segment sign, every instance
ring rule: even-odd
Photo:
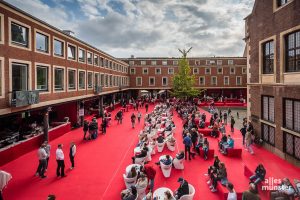
[[[79,109],[79,116],[84,116],[84,109]]]

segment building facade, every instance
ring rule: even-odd
[[[245,40],[247,45],[248,85],[249,100],[248,111],[249,117],[253,123],[255,130],[265,142],[264,145],[267,149],[292,162],[299,165],[300,155],[300,1],[296,0],[256,0],[251,14],[245,18],[246,27]]]
[[[247,61],[245,57],[199,57],[197,58],[188,58],[189,64],[191,68],[191,72],[195,77],[195,88],[206,89],[206,95],[218,97],[222,95],[231,98],[240,98],[241,96],[246,97],[247,79]],[[172,88],[172,78],[174,74],[178,72],[179,58],[134,58],[122,59],[129,64],[130,88],[133,90],[148,90],[155,93],[161,91],[167,90]]]

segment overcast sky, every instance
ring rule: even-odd
[[[76,37],[116,57],[129,57],[134,54],[137,57],[176,57],[180,56],[177,48],[183,48],[194,47],[188,56],[242,56],[245,45],[243,40],[244,34],[244,18],[251,12],[254,0],[6,0],[6,1],[38,18],[39,18],[60,29],[72,30]]]

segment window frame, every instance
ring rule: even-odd
[[[150,76],[149,78],[149,86],[155,86],[155,77],[154,76]],[[150,80],[153,79],[154,81],[154,83],[152,85]]]
[[[199,76],[199,86],[204,86],[206,81],[205,80],[205,76]],[[201,78],[203,78],[203,84],[201,84]]]
[[[38,90],[40,94],[47,94],[51,93],[51,66],[50,64],[40,63],[35,62],[34,64],[35,68],[35,90]],[[37,68],[40,67],[47,68],[47,90],[39,90],[37,87]]]
[[[44,32],[38,29],[34,28],[34,52],[39,53],[46,55],[49,55],[50,57],[51,53],[51,45],[50,38],[50,34]],[[36,44],[37,33],[38,33],[47,37],[48,37],[47,46],[48,44],[48,51],[45,51],[37,50],[36,47],[37,42]]]
[[[4,57],[0,57],[0,74],[1,80],[0,85],[1,83],[0,99],[5,98],[5,80],[4,69],[5,59]]]
[[[132,75],[136,74],[136,68],[130,68],[130,74]],[[133,71],[132,72],[132,70],[133,70]]]
[[[263,43],[262,44],[262,74],[274,74],[275,60],[275,50],[276,46],[274,45],[276,45],[274,40],[272,39],[267,41],[266,41]],[[270,63],[272,61],[271,56],[273,56],[272,68],[273,69],[269,71],[265,69],[269,68],[268,67],[267,65],[266,67],[266,63],[268,59]],[[270,46],[269,47],[269,52],[266,52],[266,45]],[[273,43],[273,51],[271,54],[271,43]]]
[[[299,136],[294,134],[288,133],[290,132],[283,131],[283,152],[294,158],[298,160],[300,160],[300,158],[297,158],[295,154],[295,147],[296,149],[295,141],[295,137],[299,138]],[[286,151],[286,139],[287,135],[286,137],[287,134],[292,136],[293,140],[292,138],[293,142],[293,152],[291,155],[290,153]]]
[[[223,74],[223,67],[217,67],[217,74]],[[221,69],[221,72],[219,72],[219,69]]]
[[[4,23],[4,14],[0,13],[0,32],[1,30],[0,35],[0,44],[4,44],[6,42],[4,41],[5,39]]]
[[[86,50],[84,48],[78,47],[78,61],[79,63],[83,63],[86,64],[86,56],[87,58]],[[82,50],[84,54],[84,58],[82,62],[80,59],[79,54],[79,52]]]
[[[178,66],[179,63],[178,60],[173,60],[173,62],[172,62],[174,66]]]
[[[230,74],[232,75],[236,74],[236,70],[235,67],[230,67]],[[233,73],[231,69],[234,69],[234,71]]]
[[[81,91],[86,90],[87,86],[87,75],[86,70],[78,69],[78,91]],[[82,71],[84,74],[84,85],[83,83],[84,87],[85,88],[81,88],[80,85],[80,75]]]
[[[261,119],[263,119],[263,120],[268,122],[274,124],[276,120],[275,118],[276,118],[275,100],[275,97],[273,96],[265,95],[261,95]],[[270,109],[270,99],[273,98],[274,104],[273,110],[274,115],[273,118],[274,116],[274,121],[270,120],[270,114],[271,110]],[[268,114],[267,118],[265,118],[264,113],[264,98],[265,96],[268,100],[268,106],[267,111],[268,109]]]
[[[32,45],[31,30],[31,26],[28,25],[19,21],[9,17],[8,19],[9,29],[8,27],[9,39],[9,46],[25,50],[30,51],[32,50]],[[28,41],[28,46],[19,45],[13,42],[12,39],[11,29],[12,27],[12,23],[17,24],[17,25],[22,26],[28,29],[28,33],[27,37]]]
[[[162,73],[162,72],[161,68],[155,68],[155,74],[157,75],[161,75]],[[159,70],[159,73],[156,71]]]
[[[168,86],[169,84],[168,77],[164,76],[162,78],[162,86]],[[166,84],[164,84],[163,80],[166,79]]]
[[[77,50],[78,52],[77,47],[77,45],[67,42],[67,60],[74,61],[76,62],[77,60],[78,55],[76,54],[78,54]],[[74,51],[75,55],[74,59],[69,57],[68,53],[68,49],[70,45],[71,46],[75,48],[75,53]]]
[[[193,70],[193,74],[199,74],[199,68],[194,67]],[[196,73],[195,71],[196,69]]]
[[[92,52],[87,50],[86,59],[86,63],[89,65],[93,66],[93,58],[94,60],[93,53]],[[88,61],[88,56],[90,52],[91,56],[91,62]]]
[[[141,59],[140,64],[144,66],[145,64],[146,66],[146,61],[144,60],[142,60]]]
[[[218,81],[217,76],[211,76],[211,85],[213,86],[217,86],[218,85]],[[216,79],[216,83],[214,85],[213,82],[214,77]]]
[[[168,61],[166,60],[162,60],[162,66],[167,66],[168,65]]]
[[[94,66],[97,66],[98,68],[99,64],[99,55],[94,53],[93,58],[93,62]],[[95,58],[97,58],[97,63],[95,62]]]
[[[233,59],[229,59],[227,62],[228,65],[230,66],[234,65],[234,60]],[[231,63],[232,61],[232,65]]]
[[[13,91],[12,90],[12,66],[14,63],[27,65],[28,66],[28,70],[27,74],[28,72],[27,83],[28,81],[27,86],[27,90],[32,90],[32,75],[31,77],[32,71],[32,62],[30,61],[15,59],[9,59],[9,79],[8,77],[9,83],[9,92]]]
[[[142,85],[143,81],[142,83],[142,77],[138,76],[140,77],[136,77],[136,84],[134,85],[138,86],[142,86],[143,84]],[[141,84],[138,84],[138,79],[141,79]]]
[[[86,82],[87,85],[86,86],[88,90],[92,90],[94,87],[94,75],[93,71],[87,71],[86,78],[87,79]],[[91,74],[91,86],[89,86],[89,74]]]
[[[152,60],[151,63],[152,66],[156,66],[157,65],[157,61],[156,60]]]
[[[53,44],[52,47],[52,53],[53,57],[64,59],[66,58],[66,42],[63,40],[54,36],[53,35],[52,44]],[[55,40],[56,40],[62,43],[63,51],[63,55],[61,56],[57,54],[55,54],[55,46],[54,44]]]
[[[210,67],[206,67],[205,69],[205,73],[206,75],[210,75],[211,73],[211,68]],[[208,74],[207,69],[209,69],[209,73]]]
[[[224,76],[224,86],[226,86],[230,85],[230,77],[228,76]],[[226,78],[228,79],[228,83],[226,85],[226,80],[225,82]]]
[[[300,102],[300,100],[291,98],[283,98],[283,119],[282,117],[283,121],[283,127],[288,130],[298,133],[300,133],[300,131],[295,130],[295,101]],[[292,112],[292,129],[287,127],[286,122],[286,100],[292,101],[292,110],[291,108]]]
[[[218,66],[222,65],[223,61],[221,60],[217,60],[217,66]]]
[[[54,65],[53,68],[53,85],[52,83],[53,88],[51,89],[53,89],[53,93],[61,93],[66,91],[66,68],[62,66],[58,66]],[[62,69],[63,71],[63,76],[64,80],[63,78],[63,82],[62,86],[63,84],[63,88],[64,89],[60,90],[55,89],[55,70],[57,69]]]
[[[174,73],[174,70],[175,72],[174,68],[171,68],[172,67],[168,68],[168,74],[175,74]],[[170,69],[172,69],[173,72],[171,73],[170,73]]]
[[[242,67],[242,74],[247,74],[247,67]],[[244,72],[244,70],[245,70],[245,71]]]
[[[143,72],[142,70],[142,74],[149,74],[149,68],[142,68]],[[147,73],[144,73],[144,70],[147,70]]]
[[[77,77],[78,79],[77,74],[77,69],[75,68],[68,67],[67,70],[67,91],[77,91]],[[74,88],[70,88],[69,83],[69,71],[74,71]]]
[[[268,144],[272,146],[275,146],[276,140],[276,129],[275,127],[265,123],[261,122],[261,139]],[[274,130],[274,143],[271,143],[270,138],[270,128],[273,128]],[[264,125],[267,127],[268,131],[268,138],[267,141],[264,137]]]
[[[241,86],[243,84],[242,77],[243,76],[236,76],[236,84],[237,86]],[[238,77],[240,80],[240,84],[238,84]]]
[[[296,54],[297,50],[300,51],[300,44],[297,48],[296,46],[296,42],[297,40],[296,35],[298,32],[300,36],[300,29],[297,30],[289,33],[284,36],[285,47],[284,50],[285,58],[284,69],[284,73],[298,73],[300,72],[300,65],[298,70],[297,69],[297,61],[299,62],[299,66],[300,64],[300,57],[299,59],[295,59],[297,58]],[[294,62],[293,70],[288,70],[289,66],[289,57],[288,55],[291,50],[295,53],[295,57],[293,62]],[[288,37],[293,34],[294,42],[295,47],[290,49],[288,47]],[[300,43],[300,39],[299,37],[299,41]]]

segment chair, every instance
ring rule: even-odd
[[[146,157],[141,157],[143,158],[135,158],[135,164],[137,164],[144,165],[144,164]]]
[[[184,163],[183,165],[184,158],[183,158],[179,160],[178,160],[176,157],[173,161],[174,168],[177,169],[183,170],[184,168]]]
[[[172,164],[168,165],[164,165],[161,161],[160,164],[162,171],[163,175],[167,178],[170,177],[171,172],[172,168]]]
[[[138,176],[136,176],[132,178],[127,178],[125,174],[123,174],[124,181],[127,189],[130,189],[131,186],[135,185],[137,177]]]
[[[176,140],[173,144],[168,141],[167,142],[167,146],[170,151],[175,151],[175,146]]]
[[[147,186],[144,188],[137,188],[137,192],[138,196],[137,194],[137,200],[141,200],[146,196],[146,192]]]
[[[157,141],[157,150],[158,152],[162,152],[165,145],[165,142],[161,143],[158,143]]]
[[[189,194],[188,195],[184,195],[178,200],[193,200],[193,198],[195,194],[195,189],[190,183],[189,185]]]

